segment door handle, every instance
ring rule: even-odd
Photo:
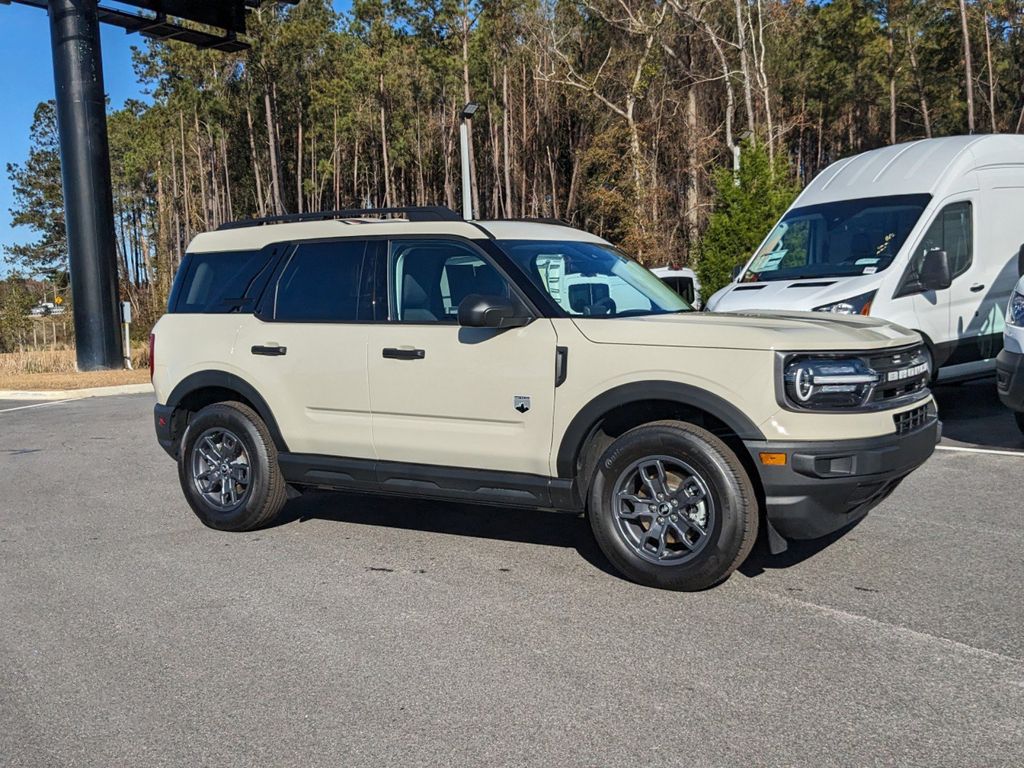
[[[425,350],[421,349],[407,348],[384,348],[382,351],[382,358],[406,360],[417,360],[425,358]]]
[[[981,291],[985,288],[984,284],[976,283],[971,285],[969,291],[976,293]]]
[[[255,355],[272,356],[284,356],[287,352],[287,348],[279,345],[255,345],[251,347],[251,353]]]

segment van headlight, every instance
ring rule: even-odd
[[[876,291],[866,293],[836,302],[812,308],[813,311],[828,312],[836,314],[853,315],[857,314],[866,316],[870,314],[871,307]]]
[[[1024,328],[1024,294],[1014,290],[1008,305],[1006,319],[1006,324]]]
[[[801,409],[824,410],[860,407],[864,405],[872,389],[880,380],[880,376],[861,359],[855,357],[847,358],[829,358],[809,356],[799,356],[790,359],[785,365],[783,374],[785,395],[790,405]]]

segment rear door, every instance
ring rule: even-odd
[[[367,342],[375,307],[372,263],[376,246],[364,240],[341,238],[336,240],[300,242],[282,260],[251,321],[244,324],[237,337],[235,355],[243,361],[244,374],[268,402],[291,452],[374,459],[370,419],[367,374]]]
[[[548,475],[554,398],[556,338],[550,319],[538,317],[524,327],[501,330],[459,327],[457,320],[458,304],[470,293],[519,297],[516,289],[483,252],[468,241],[438,238],[393,240],[390,245],[385,279],[390,295],[390,322],[372,326],[368,354],[374,444],[382,461]]]

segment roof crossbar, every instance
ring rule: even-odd
[[[410,221],[427,222],[462,221],[460,214],[444,206],[413,206],[409,207],[398,207],[351,209],[280,215],[227,222],[219,226],[217,230],[224,230],[274,224],[346,219],[402,217]]]

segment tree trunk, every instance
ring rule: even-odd
[[[973,71],[970,46],[970,39],[966,4],[965,0],[959,0],[959,5],[962,29],[965,79],[966,83],[966,95],[968,119],[968,130],[971,135],[975,132],[975,121],[973,79]]]
[[[995,88],[995,78],[991,48],[991,38],[989,26],[989,17],[987,11],[983,11],[983,15],[985,38],[986,59],[988,79],[988,101],[991,129],[994,134],[998,132],[996,113]]]
[[[273,113],[271,94],[269,86],[264,87],[264,101],[269,157],[271,177],[271,202],[274,215],[282,215],[284,211],[282,200],[280,180],[280,169],[277,148],[276,133],[277,135]]]
[[[386,120],[384,82],[383,70],[379,74],[379,91],[380,105],[379,109],[381,138],[382,159],[385,191],[384,202],[383,208],[393,205],[391,179],[386,126]]]
[[[266,201],[264,195],[261,170],[259,165],[254,133],[252,115],[248,104],[246,108],[247,130],[253,174],[255,185],[256,206],[260,217],[265,217],[267,213]]]

